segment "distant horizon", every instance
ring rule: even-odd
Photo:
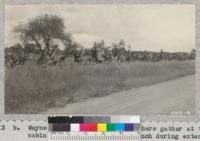
[[[5,44],[7,48],[17,43],[20,43],[19,39],[12,29],[21,22],[25,22],[34,17],[45,13],[50,14],[55,14],[63,18],[66,26],[66,32],[71,33],[74,41],[79,43],[86,48],[91,48],[94,42],[98,42],[104,39],[106,46],[110,46],[113,43],[118,43],[122,38],[126,44],[132,46],[131,50],[136,51],[160,51],[161,49],[167,52],[189,52],[193,49],[195,49],[195,9],[194,5],[82,5],[43,5],[5,5]],[[62,49],[64,48],[62,44],[58,43],[59,47]]]
[[[191,50],[187,51],[165,51],[164,49],[158,50],[160,51],[146,50],[134,50],[133,48],[129,51],[135,52],[133,51],[137,52],[141,52],[145,51],[150,52],[160,52],[162,50],[163,52],[174,53],[189,53],[194,49],[196,50],[196,48],[193,48]],[[57,48],[61,51],[63,51],[65,50],[61,48]],[[7,49],[12,47],[14,46],[10,46],[8,47],[4,48]],[[92,47],[89,48],[83,47],[85,49],[91,49]],[[110,46],[104,46],[107,47],[112,47]],[[17,43],[13,45],[19,44]],[[127,47],[126,49],[128,50]],[[21,45],[21,44],[20,43],[20,45]]]

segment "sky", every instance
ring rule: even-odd
[[[42,14],[55,14],[63,18],[66,26],[66,32],[72,33],[73,40],[83,45],[84,47],[89,48],[93,45],[94,41],[99,41],[104,40],[107,46],[117,42],[121,39],[125,40],[126,45],[131,45],[131,50],[143,50],[160,51],[162,48],[164,51],[175,52],[175,51],[180,52],[191,51],[191,49],[195,48],[195,5],[149,5],[145,5],[7,5],[5,8],[5,43],[6,47],[10,46],[16,43],[20,42],[17,34],[13,32],[13,27],[21,23],[26,23],[29,19]],[[60,44],[60,48],[64,47]]]

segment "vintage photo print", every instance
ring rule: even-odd
[[[195,56],[196,52],[195,45],[195,5],[186,4],[166,5],[157,4],[135,5],[118,4],[112,5],[97,5],[5,5],[5,62],[4,66],[5,76],[5,114],[139,114],[143,115],[162,114],[169,115],[178,112],[182,112],[182,114],[195,114]]]

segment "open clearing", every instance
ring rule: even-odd
[[[142,110],[138,107],[145,105],[150,108],[153,101],[152,98],[159,102],[162,98],[168,99],[172,101],[178,99],[180,95],[176,95],[177,91],[190,93],[190,95],[182,95],[191,99],[194,92],[193,80],[190,78],[191,83],[187,80],[183,82],[184,84],[176,83],[171,86],[162,88],[162,84],[158,84],[166,81],[175,80],[190,75],[195,74],[195,65],[194,61],[171,61],[169,62],[158,62],[154,63],[148,62],[135,62],[118,64],[114,63],[107,64],[83,65],[76,64],[72,66],[69,66],[65,64],[61,64],[44,68],[31,64],[27,64],[16,67],[12,69],[6,68],[5,71],[5,112],[8,114],[32,114],[46,111],[51,108],[62,108],[67,104],[74,105],[74,103],[80,103],[92,99],[98,98],[96,105],[98,104],[98,100],[106,101],[103,97],[108,98],[108,99],[106,103],[117,107],[115,108],[107,109],[109,113],[120,113],[116,110],[124,106],[129,110],[133,109],[132,107],[136,102],[140,104],[134,106],[138,111]],[[155,87],[140,94],[140,90],[148,88],[144,86],[151,86],[155,84]],[[116,97],[117,100],[121,100],[121,105],[117,106],[119,102],[113,103],[111,99]],[[159,113],[159,110],[153,107],[150,112],[154,111]],[[73,106],[69,108],[71,111],[77,113]],[[159,107],[161,112],[165,113],[164,107]],[[162,103],[167,107],[170,102]],[[133,92],[132,88],[137,88],[137,92]],[[177,104],[173,107],[185,106]],[[123,100],[123,97],[128,99],[130,101]],[[150,102],[150,104],[144,101],[145,99]],[[181,88],[188,88],[187,91]],[[87,107],[83,109],[91,110]],[[93,111],[88,111],[88,113],[93,113]],[[152,91],[153,95],[148,93]],[[109,96],[115,94],[115,97]],[[137,100],[136,94],[139,96]],[[190,103],[195,103],[195,99],[194,101]],[[93,110],[96,112],[95,107]],[[129,103],[131,107],[128,107]],[[131,97],[128,96],[130,93]]]
[[[54,113],[87,114],[171,114],[172,111],[189,111],[194,114],[195,104],[195,88],[194,75],[190,75],[182,78],[177,79],[150,86],[143,87],[126,91],[116,93],[105,97],[99,98],[90,99],[84,102],[69,104],[62,108],[52,108],[44,113]]]

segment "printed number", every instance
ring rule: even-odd
[[[0,125],[0,130],[3,130],[1,131],[5,130],[5,125]]]

